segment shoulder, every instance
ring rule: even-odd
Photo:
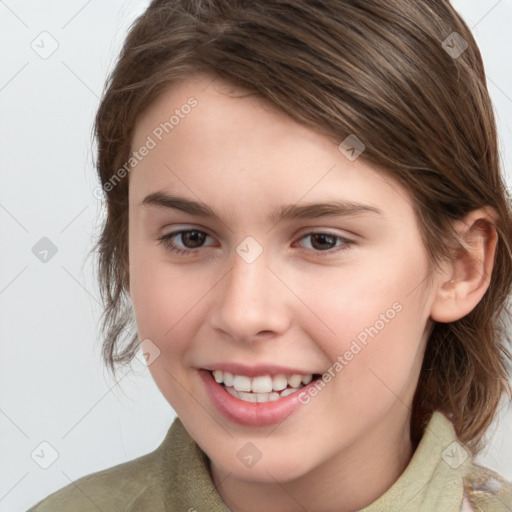
[[[418,484],[424,488],[414,499],[419,499],[423,508],[417,506],[415,510],[441,510],[459,512],[512,512],[512,484],[496,472],[477,463],[475,459],[475,453],[457,437],[453,422],[441,412],[435,411],[428,422],[421,440],[405,473],[410,477],[407,481],[401,477],[402,483],[415,481],[415,488]]]
[[[510,512],[512,509],[512,483],[504,479],[501,475],[490,469],[472,462],[464,478],[464,500],[461,512],[481,511],[498,512]]]
[[[163,502],[161,481],[162,469],[161,446],[152,452],[132,460],[80,478],[50,495],[32,507],[26,512],[85,512],[101,510],[113,512],[118,511],[131,511],[148,509],[158,511]]]

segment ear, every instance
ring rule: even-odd
[[[458,320],[472,311],[480,301],[487,290],[489,285],[493,268],[498,237],[494,224],[496,217],[494,210],[489,207],[471,211],[462,221],[457,221],[454,226],[466,244],[466,248],[458,247],[454,253],[453,260],[445,264],[438,277],[436,294],[431,309],[431,318],[436,321],[445,323]]]

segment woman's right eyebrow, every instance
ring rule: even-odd
[[[355,202],[346,200],[337,200],[335,201],[325,202],[319,203],[295,204],[283,206],[272,212],[269,216],[270,221],[276,223],[286,219],[310,219],[328,216],[353,216],[368,213],[384,214],[383,212],[375,206]],[[162,191],[159,191],[148,194],[139,205],[163,208],[176,209],[195,216],[209,218],[222,222],[221,218],[205,203],[174,195],[170,195]]]

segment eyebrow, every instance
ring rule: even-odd
[[[374,206],[354,202],[345,200],[339,200],[330,202],[297,204],[283,206],[272,212],[269,217],[269,220],[276,223],[288,219],[309,219],[327,216],[352,216],[363,213],[372,212],[370,213],[382,214],[383,212]],[[140,204],[144,206],[149,206],[179,210],[195,216],[214,219],[221,222],[220,218],[210,207],[203,203],[177,196],[168,194],[162,191],[157,191],[147,195]]]

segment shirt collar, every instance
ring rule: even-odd
[[[443,512],[460,512],[463,495],[463,477],[470,467],[471,459],[469,451],[458,442],[452,422],[440,412],[434,412],[425,429],[424,434],[409,464],[399,478],[384,494],[371,504],[364,508],[359,512],[403,512],[408,509],[417,512],[430,512],[434,510],[443,510]],[[188,433],[179,418],[175,418],[162,445],[164,452],[162,476],[165,487],[166,510],[190,510],[216,512],[231,512],[218,493],[211,477],[208,458]]]

